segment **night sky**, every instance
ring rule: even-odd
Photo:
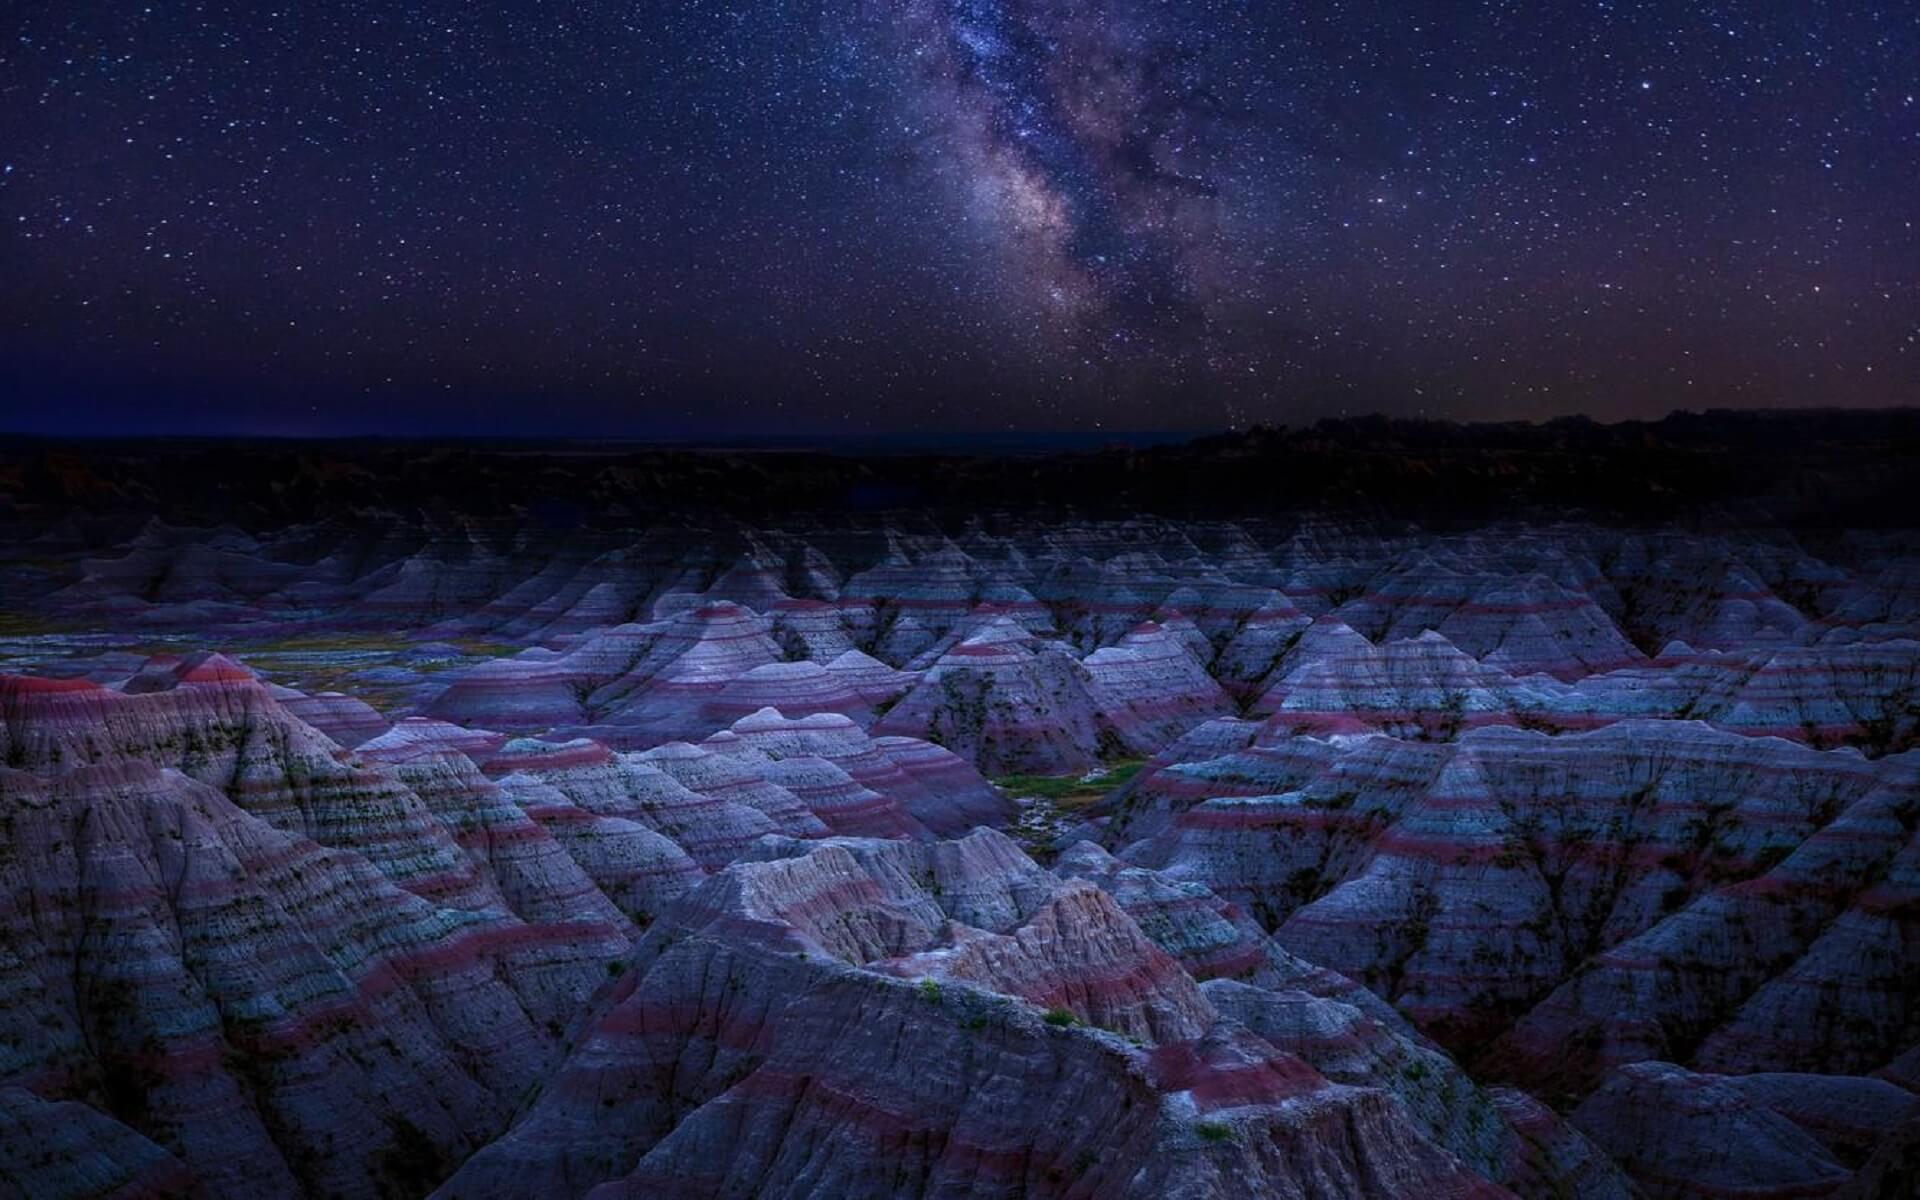
[[[1462,417],[1653,416],[1678,407],[1920,403],[1920,3],[1272,3],[1261,0],[784,0],[623,3],[61,3],[9,4],[0,81],[0,428],[57,431],[526,434],[798,433],[949,429],[1195,429],[1365,411]]]

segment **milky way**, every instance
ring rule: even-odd
[[[0,426],[51,429],[657,433],[1076,427],[1195,428],[1370,410],[1455,416],[1642,415],[1708,405],[1895,404],[1920,397],[1919,6],[1804,0],[1282,4],[1256,0],[699,0],[535,6],[416,0],[202,6],[73,0],[19,8],[0,53],[0,372],[18,395]]]
[[[1144,13],[1119,5],[1064,4],[1017,0],[955,0],[938,4],[935,82],[952,108],[956,146],[986,219],[1002,222],[1020,266],[1048,300],[1092,334],[1123,338],[1157,336],[1204,321],[1204,287],[1196,260],[1218,201],[1218,185],[1186,161],[1207,133],[1212,104],[1188,52]]]

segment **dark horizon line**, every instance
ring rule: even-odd
[[[785,449],[796,451],[829,446],[936,447],[943,442],[971,445],[1094,446],[1119,442],[1145,446],[1182,444],[1206,438],[1264,431],[1279,432],[1305,430],[1324,425],[1381,422],[1397,425],[1492,429],[1580,424],[1607,427],[1655,425],[1685,417],[1738,416],[1773,419],[1824,414],[1885,415],[1920,412],[1920,403],[1889,406],[1831,405],[1675,408],[1657,417],[1600,418],[1581,412],[1548,416],[1474,419],[1388,413],[1379,410],[1320,417],[1297,423],[1261,421],[1241,425],[1142,429],[920,430],[880,432],[739,433],[726,431],[614,434],[423,432],[278,433],[255,430],[209,430],[175,433],[108,430],[50,432],[43,429],[0,429],[0,445],[37,444],[156,444],[263,443],[279,445],[391,445],[594,446],[690,450]]]

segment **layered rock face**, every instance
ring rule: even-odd
[[[836,829],[926,840],[1000,815],[1005,803],[963,762],[933,745],[869,737],[845,717],[754,714],[706,740],[627,755],[586,739],[545,743],[410,717],[351,751],[302,721],[251,673],[220,657],[151,662],[121,686],[0,676],[0,793],[7,837],[0,870],[5,955],[4,1078],[19,1127],[93,1122],[95,1149],[41,1153],[15,1134],[9,1169],[32,1194],[419,1195],[493,1135],[554,1066],[561,1039],[643,930],[720,864],[766,834],[821,837]]]
[[[1860,1167],[1905,1126],[1909,1143],[1920,1101],[1912,1092],[1873,1078],[1768,1073],[1732,1077],[1691,1073],[1667,1063],[1649,1061],[1621,1068],[1574,1112],[1571,1119],[1633,1172],[1645,1195],[1665,1198],[1703,1195],[1898,1195],[1913,1183]]]
[[[10,812],[9,859],[0,870],[6,897],[6,1076],[10,1085],[96,1111],[80,1119],[132,1126],[104,1136],[143,1154],[136,1131],[187,1166],[196,1193],[212,1196],[315,1194],[381,1195],[428,1182],[504,1125],[518,1096],[552,1067],[564,1023],[604,976],[602,963],[619,944],[593,925],[529,924],[505,912],[443,908],[394,885],[365,859],[274,828],[209,787],[172,770],[130,761],[78,769],[49,784],[12,769],[0,781]]]
[[[1225,1013],[1105,889],[1040,870],[1003,837],[984,831],[938,846],[839,840],[810,844],[771,839],[700,887],[642,941],[618,984],[603,996],[565,1066],[510,1133],[470,1161],[439,1191],[442,1196],[845,1195],[1508,1195],[1440,1142],[1377,1077],[1393,1074],[1368,1062],[1338,1062],[1352,1082],[1334,1082],[1290,1046],[1335,1062],[1341,1053],[1281,1023],[1277,1041]],[[1242,985],[1254,1003],[1306,1003],[1375,1027],[1354,1008],[1313,996]],[[1497,1166],[1513,1129],[1483,1100],[1485,1162]],[[1380,1031],[1379,1038],[1444,1063],[1406,1036]]]
[[[1352,515],[1192,520],[902,514],[530,528],[522,513],[483,521],[429,508],[382,523],[186,527],[115,519],[47,523],[0,563],[0,597],[26,597],[68,623],[0,641],[0,1188],[25,1196],[1400,1197],[1902,1197],[1920,1128],[1920,537],[1559,521],[1422,528]]]
[[[1915,727],[1913,548],[1895,537],[1836,539],[1813,546],[1773,532],[1688,534],[1567,524],[1481,528],[1438,535],[1322,518],[1033,524],[1002,519],[959,535],[911,516],[861,527],[795,520],[788,528],[711,522],[611,535],[594,529],[541,537],[517,525],[424,519],[378,536],[314,526],[257,532],[144,525],[130,541],[75,553],[57,575],[37,565],[20,585],[72,617],[246,643],[279,637],[256,664],[307,695],[299,715],[351,742],[377,735],[380,716],[354,707],[354,699],[499,731],[591,736],[625,750],[699,738],[764,706],[794,716],[833,711],[892,733],[937,734],[998,770],[1062,770],[1116,754],[1151,754],[1210,716],[1291,713],[1303,733],[1376,718],[1400,733],[1505,721],[1546,728],[1582,728],[1630,717],[1696,717],[1736,731],[1891,754],[1911,745]],[[382,650],[374,629],[404,632],[412,645]],[[76,663],[60,672],[111,681]]]
[[[1355,976],[1458,1046],[1476,1046],[1525,1015],[1502,1055],[1537,1054],[1542,1072],[1578,1072],[1587,1053],[1596,1065],[1670,1054],[1674,1043],[1730,1054],[1736,1037],[1754,1053],[1750,1068],[1793,1054],[1786,1043],[1816,1031],[1803,1009],[1820,986],[1802,957],[1843,931],[1832,926],[1856,904],[1897,911],[1919,798],[1912,764],[1741,737],[1687,722],[1631,722],[1559,737],[1505,728],[1482,729],[1440,746],[1374,736],[1318,759],[1269,753],[1259,744],[1212,759],[1163,767],[1116,804],[1110,828],[1121,858],[1202,883],[1245,905],[1291,950]],[[1858,1048],[1863,1060],[1897,1055],[1913,999],[1889,978],[1867,988],[1857,968],[1826,1021],[1869,1020],[1890,1040]],[[1568,977],[1619,1035],[1554,1026],[1526,1032],[1571,1000],[1553,993]],[[1903,917],[1861,934],[1894,941],[1876,952],[1854,943],[1848,951],[1902,961]],[[1737,973],[1690,975],[1711,937],[1736,937],[1721,965]],[[1602,1002],[1594,991],[1617,972],[1673,972],[1679,977],[1619,986]],[[1206,781],[1273,792],[1193,798]],[[1753,1005],[1745,1020],[1725,1005]]]

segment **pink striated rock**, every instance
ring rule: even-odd
[[[531,923],[565,923],[582,930],[597,929],[614,942],[630,938],[635,931],[622,912],[543,823],[535,822],[513,799],[512,794],[484,776],[470,758],[450,748],[433,754],[410,754],[394,766],[397,778],[424,801],[510,912]]]
[[[1715,1071],[1871,1071],[1905,1050],[1903,1028],[1916,1011],[1909,970],[1920,886],[1920,788],[1911,763],[1890,760],[1834,798],[1814,792],[1811,772],[1782,779],[1818,817],[1830,806],[1839,809],[1767,871],[1737,871],[1734,880],[1609,948],[1542,1000],[1496,1047],[1496,1059],[1510,1074],[1545,1085],[1578,1090],[1609,1065],[1674,1056]],[[1849,755],[1800,753],[1804,760],[1849,759]]]
[[[506,735],[484,730],[478,730],[424,717],[409,717],[401,720],[385,733],[358,746],[357,753],[367,760],[396,765],[452,753],[485,758],[507,741]]]
[[[1266,683],[1309,626],[1312,619],[1281,591],[1271,589],[1259,600],[1259,606],[1248,613],[1220,651],[1211,669],[1230,694],[1244,702],[1260,694]]]
[[[1261,796],[1294,790],[1322,773],[1341,756],[1341,750],[1325,739],[1285,737],[1269,738],[1263,724],[1231,717],[1203,723],[1155,757],[1128,785],[1103,801],[1095,811],[1107,816],[1102,838],[1117,846],[1146,839],[1167,829],[1182,813],[1210,797]]]
[[[798,599],[789,598],[777,602],[765,611],[772,621],[774,637],[788,657],[826,663],[843,654],[857,654],[855,622],[844,607],[824,599]]]
[[[207,785],[131,759],[67,771],[50,780],[0,769],[0,796],[10,821],[9,853],[0,863],[0,922],[8,963],[0,1022],[0,1081],[102,1107],[192,1168],[202,1195],[221,1197],[316,1191],[368,1197],[405,1184],[396,1161],[443,1171],[503,1124],[516,1097],[552,1063],[563,1022],[604,974],[603,961],[622,946],[585,927],[528,925],[504,913],[444,909],[399,889],[363,859],[272,828]]]
[[[880,706],[889,706],[908,690],[916,680],[916,676],[899,671],[855,649],[850,649],[825,663],[828,671],[842,679],[849,690],[878,711]]]
[[[17,498],[0,522],[46,536],[49,558],[8,574],[9,593],[112,627],[9,640],[8,656],[66,678],[0,680],[0,938],[0,1124],[0,1179],[39,1192],[451,1195],[1522,1195],[1902,1195],[1920,1134],[1914,972],[1920,782],[1913,754],[1919,544],[1904,531],[1634,529],[1518,521],[1433,531],[1374,517],[1108,521],[1012,513],[788,514],[776,530],[717,515],[677,524],[634,502],[578,529],[452,516],[438,504],[294,530],[186,529],[96,515],[58,528]],[[1120,753],[1153,756],[1132,780],[1087,807],[1082,789],[1014,828],[1057,857],[1045,872],[995,833],[1016,815],[978,770],[1073,773]],[[291,658],[404,714],[265,682]],[[184,629],[233,653],[140,658],[126,646]],[[591,488],[617,494],[655,469],[644,455],[610,462]],[[358,629],[393,634],[287,654],[308,637]],[[42,1143],[98,1148],[74,1164],[38,1153]],[[521,652],[482,663],[471,638]]]
[[[1751,545],[1738,547],[1716,539],[1696,539],[1669,535],[1632,548],[1634,556],[1624,559],[1614,573],[1635,598],[1636,618],[1653,645],[1679,639],[1702,649],[1746,649],[1762,643],[1788,643],[1802,634],[1809,625],[1806,616],[1775,593],[1763,576],[1777,573],[1764,562],[1765,550]]]
[[[1676,912],[1697,896],[1728,904],[1804,841],[1808,853],[1828,840],[1887,858],[1908,836],[1896,826],[1861,841],[1824,832],[1837,815],[1889,787],[1904,789],[1904,768],[1712,731],[1698,724],[1626,722],[1588,734],[1551,738],[1497,727],[1470,732],[1450,746],[1422,746],[1376,737],[1329,759],[1296,758],[1293,790],[1269,795],[1218,795],[1195,804],[1168,787],[1197,767],[1163,768],[1145,782],[1177,812],[1165,826],[1114,816],[1114,828],[1164,830],[1123,849],[1121,858],[1205,885],[1247,908],[1298,954],[1362,980],[1447,1040],[1474,1041],[1490,1036],[1546,996],[1590,956],[1654,930],[1680,931],[1705,908]],[[1550,1023],[1538,1035],[1539,1060],[1565,1070],[1584,1060],[1566,1052],[1570,1029]],[[1645,994],[1595,993],[1592,1012],[1645,1014]],[[1662,1051],[1624,1030],[1616,1063]],[[1860,923],[1861,934],[1884,943],[1898,928]],[[1203,776],[1211,792],[1237,777],[1217,769]],[[1244,773],[1249,751],[1215,766]],[[1582,987],[1596,988],[1607,975],[1589,973]]]
[[[915,736],[938,743],[992,775],[1020,771],[1052,773],[1086,769],[1093,761],[1091,751],[1101,745],[1089,671],[1061,650],[1048,648],[1035,652],[1015,640],[971,640],[953,648],[874,727],[875,734]]]
[[[791,792],[768,779],[738,757],[677,741],[640,754],[639,761],[664,773],[695,793],[757,810],[773,822],[775,830],[792,836],[809,837],[826,836],[828,827]]]
[[[1474,1178],[1424,1142],[1379,1092],[1346,1092],[1319,1084],[1300,1064],[1255,1045],[1235,1045],[1230,1035],[1204,1043],[1204,1051],[1142,1079],[1117,1052],[1083,1043],[1072,1033],[1023,1025],[972,1032],[954,1018],[928,1017],[911,1007],[913,997],[850,978],[823,989],[821,1011],[741,1082],[694,1111],[620,1179],[589,1192],[596,1200],[657,1194],[879,1197],[900,1194],[1076,1195],[1220,1197],[1251,1194],[1304,1198],[1320,1188],[1355,1193],[1376,1170],[1434,1197],[1496,1197],[1507,1193]],[[1031,1079],[1018,1109],[979,1103],[982,1091],[1005,1079]],[[1226,1131],[1216,1142],[1182,1132],[1195,1126]],[[1189,1124],[1172,1115],[1186,1110],[1214,1118]],[[901,1163],[900,1144],[928,1146]],[[875,1096],[873,1077],[888,1080],[888,1092]],[[954,1064],[929,1072],[927,1062]]]
[[[676,840],[640,821],[599,813],[575,803],[563,790],[527,773],[513,773],[498,780],[501,794],[553,838],[607,900],[637,927],[644,928],[669,904],[697,884],[705,873]]]
[[[593,630],[622,625],[632,621],[639,606],[638,590],[623,579],[597,579],[576,575],[557,593],[547,595],[517,619],[511,620],[498,631],[510,634],[517,633],[534,640],[553,642],[578,637]],[[514,601],[532,599],[531,595],[517,597],[510,591],[502,607],[511,607]],[[601,568],[617,572],[617,564],[604,563]]]
[[[1397,1011],[1356,982],[1292,955],[1271,938],[1244,911],[1199,884],[1177,881],[1162,873],[1123,864],[1090,842],[1079,842],[1063,853],[1054,865],[1055,874],[1092,881],[1109,894],[1157,945],[1176,957],[1187,972],[1202,983],[1224,978],[1268,989],[1296,990],[1354,1007],[1381,1024],[1418,1041],[1419,1036]]]
[[[428,716],[460,724],[507,730],[544,730],[580,722],[588,715],[582,699],[600,682],[577,658],[578,652],[564,657],[547,652],[528,652],[512,658],[492,659],[465,669],[431,699],[424,709]]]
[[[1136,628],[1117,644],[1092,652],[1082,663],[1091,679],[1089,694],[1103,724],[1127,748],[1137,753],[1153,752],[1208,718],[1223,715],[1232,707],[1225,693],[1194,657],[1192,649],[1166,627],[1149,621]]]
[[[488,776],[496,778],[523,772],[548,772],[601,767],[613,761],[615,753],[604,744],[587,738],[574,738],[563,742],[549,741],[531,737],[509,738],[490,750],[480,747],[466,751]]]
[[[598,743],[582,739],[560,745],[521,740],[482,760],[490,774],[526,773],[597,815],[634,821],[668,834],[707,866],[725,862],[759,834],[777,831],[808,838],[834,832],[876,836],[930,836],[922,816],[943,829],[959,830],[1004,814],[1005,802],[970,768],[941,749],[906,739],[871,739],[846,717],[824,713],[790,721],[769,709],[745,718],[699,745],[673,744],[638,755],[617,756]]]
[[[1058,627],[1067,632],[1076,646],[1089,649],[1112,643],[1152,615],[1156,605],[1151,590],[1137,590],[1123,571],[1083,558],[1058,563],[1034,586],[1035,595],[1048,607]]]
[[[854,690],[847,675],[832,671],[816,662],[784,662],[761,665],[729,681],[699,709],[700,718],[712,727],[720,727],[765,708],[772,708],[794,717],[817,713],[834,713],[848,716],[862,726],[873,723],[873,709]]]
[[[1013,614],[995,606],[983,603],[974,606],[950,625],[943,634],[934,639],[921,650],[903,660],[905,669],[911,673],[922,673],[965,644],[976,648],[994,646],[1038,646],[1042,640]]]
[[[1565,679],[1630,663],[1641,656],[1592,597],[1538,574],[1518,578],[1454,569],[1419,551],[1365,594],[1337,608],[1333,615],[1374,642],[1394,641],[1434,630],[1468,654],[1514,674],[1546,673]]]
[[[1510,1089],[1481,1090],[1450,1058],[1414,1033],[1374,1018],[1355,1005],[1293,989],[1271,991],[1228,980],[1215,980],[1202,988],[1206,998],[1222,1013],[1240,1021],[1270,1043],[1301,1057],[1329,1079],[1344,1084],[1377,1088],[1394,1095],[1427,1135],[1477,1172],[1522,1196],[1547,1198],[1568,1195],[1626,1200],[1634,1194],[1628,1181],[1603,1153],[1538,1102]]]
[[[1216,1017],[1192,980],[1171,957],[1145,937],[1107,894],[1089,883],[1060,890],[1009,934],[959,929],[950,940],[918,952],[869,964],[875,969],[904,977],[971,983],[1045,1007],[1067,1010],[1096,1026],[1154,1043],[1178,1042],[1200,1037]]]
[[[702,605],[671,621],[644,657],[623,675],[593,692],[587,699],[595,726],[616,730],[628,744],[647,745],[705,734],[712,726],[699,713],[702,705],[717,698],[728,683],[755,668],[780,661],[780,651],[768,632],[769,623],[744,607],[725,602]]]
[[[1003,795],[986,782],[970,763],[944,748],[924,740],[900,736],[881,736],[871,739],[875,755],[836,759],[851,773],[879,791],[900,796],[902,802],[925,827],[941,836],[956,836],[980,825],[1002,825],[1009,820],[1014,807]]]
[[[1289,979],[1294,961],[1239,910],[1198,884],[1176,882],[1156,872],[1123,864],[1091,842],[1081,841],[1062,853],[1052,868],[1062,877],[1091,880],[1109,894],[1162,949],[1175,956],[1189,974],[1199,981],[1228,977],[1272,986]]]
[[[1904,639],[1836,647],[1783,649],[1769,654],[1746,656],[1738,670],[1728,670],[1694,704],[1694,713],[1718,726],[1753,736],[1778,736],[1802,740],[1816,746],[1855,745],[1872,754],[1895,753],[1920,746],[1920,642]]]
[[[1329,633],[1304,643],[1290,659],[1287,671],[1255,704],[1255,711],[1272,713],[1268,730],[1323,735],[1380,731],[1411,740],[1447,740],[1470,728],[1493,724],[1517,725],[1525,714],[1551,705],[1554,688],[1530,688],[1492,664],[1478,662],[1433,631],[1376,646],[1357,637]]]
[[[928,831],[897,801],[863,785],[833,762],[819,756],[803,754],[769,760],[761,769],[765,779],[794,793],[835,835],[873,837],[930,837]]]
[[[1594,1142],[1544,1104],[1517,1089],[1497,1087],[1486,1090],[1512,1133],[1504,1151],[1504,1162],[1499,1178],[1519,1196],[1559,1199],[1570,1195],[1595,1200],[1631,1200],[1635,1195],[1632,1184],[1619,1167]]]
[[[270,684],[270,693],[290,715],[325,734],[342,747],[352,749],[388,731],[392,723],[371,706],[351,696],[337,692],[319,692],[311,695]]]
[[[1920,694],[1920,644],[1905,638],[1881,641],[1743,651],[1697,651],[1683,643],[1673,643],[1645,664],[1587,677],[1561,692],[1535,686],[1538,700],[1520,706],[1543,727],[1582,728],[1633,717],[1694,718],[1749,736],[1788,738],[1821,748],[1848,744],[1875,756],[1910,749],[1916,736],[1915,696]]]
[[[725,601],[695,605],[672,618],[650,624],[618,626],[590,636],[565,654],[530,651],[514,658],[486,661],[461,673],[430,702],[427,714],[463,723],[518,730],[611,726],[629,741],[654,742],[705,733],[699,705],[716,698],[727,682],[781,658],[766,621],[740,605]]]
[[[198,652],[183,658],[168,654],[153,657],[121,686],[121,690],[129,694],[141,694],[171,690],[183,684],[248,683],[256,678],[253,672],[228,657],[215,652]]]
[[[326,736],[288,715],[258,680],[248,677],[183,683],[166,690],[130,695],[94,686],[0,676],[0,758],[30,769],[57,771],[89,764],[142,763],[168,767],[216,786],[237,803],[277,827],[333,847],[359,852],[397,883],[439,903],[478,910],[500,903],[421,800],[375,763],[342,761],[346,754]],[[399,728],[382,737],[397,749],[412,745],[411,734]]]
[[[1171,568],[1169,574],[1180,581],[1162,600],[1152,619],[1174,629],[1188,628],[1194,651],[1211,656],[1212,650],[1237,640],[1251,626],[1273,628],[1277,622],[1302,627],[1309,620],[1290,600],[1267,583],[1273,576],[1271,562],[1255,547],[1243,542],[1238,562],[1216,550],[1198,550],[1189,561]]]
[[[770,842],[703,885],[647,936],[565,1066],[511,1133],[468,1162],[438,1193],[453,1198],[528,1194],[884,1196],[988,1188],[987,1194],[1188,1196],[1362,1194],[1368,1178],[1391,1178],[1434,1197],[1506,1196],[1432,1143],[1384,1091],[1334,1086],[1311,1067],[1235,1023],[1215,1021],[1184,975],[1091,886],[1059,884],[1001,836],[982,831],[958,843]],[[1150,1048],[1052,1017],[998,989],[1062,973],[1101,938],[1119,939],[1144,967],[1093,989],[1116,1000],[1157,978],[1167,1041]],[[892,976],[908,966],[939,966],[948,977],[913,982]]]
[[[634,755],[619,755],[602,764],[551,770],[531,769],[526,773],[554,790],[570,802],[595,815],[630,821],[668,837],[704,870],[723,865],[764,834],[778,831],[778,824],[764,812],[743,801],[694,791],[653,763]]]

